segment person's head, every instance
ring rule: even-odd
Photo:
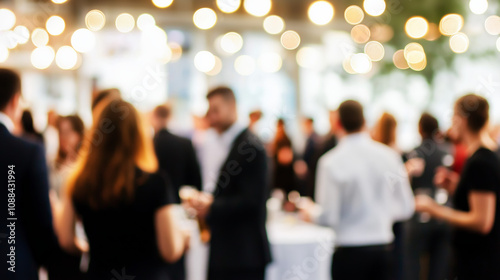
[[[313,118],[304,118],[302,124],[303,129],[305,134],[308,135],[312,135],[310,134],[314,133],[314,122]]]
[[[137,169],[149,173],[157,171],[158,163],[154,152],[152,140],[149,133],[146,133],[144,124],[141,117],[135,108],[129,103],[122,100],[115,100],[97,107],[98,115],[89,134],[85,139],[82,148],[82,152],[74,172],[69,181],[68,190],[72,198],[93,208],[99,208],[114,205],[124,200],[133,199],[135,185],[138,184]]]
[[[257,110],[250,112],[249,117],[250,124],[254,124],[258,122],[261,118],[262,116],[262,112],[260,110]]]
[[[358,102],[353,100],[349,100],[342,102],[338,109],[338,113],[339,119],[340,124],[347,134],[355,133],[359,132],[363,129],[365,122],[362,105]]]
[[[28,110],[24,110],[22,113],[21,120],[21,124],[22,130],[24,133],[33,134],[37,133],[34,127],[32,113]]]
[[[420,118],[418,126],[419,126],[419,132],[423,140],[424,139],[432,139],[439,131],[439,125],[438,121],[435,117],[428,113],[423,113]]]
[[[57,159],[58,162],[62,162],[70,155],[76,155],[82,144],[84,137],[85,127],[83,122],[79,116],[75,115],[60,117],[57,124],[59,139],[59,149]]]
[[[0,111],[4,113],[10,117],[14,122],[18,120],[19,108],[19,101],[21,94],[21,80],[19,75],[15,72],[9,69],[4,68],[0,68]]]
[[[166,128],[168,121],[169,120],[171,111],[169,106],[167,105],[159,105],[153,110],[152,119],[152,125],[155,131],[156,132],[157,132],[162,129]]]
[[[339,125],[339,115],[338,110],[330,110],[329,113],[330,132],[332,134],[337,132]]]
[[[109,100],[108,99],[112,100],[117,99],[121,99],[121,93],[119,89],[115,88],[110,88],[112,89],[108,89],[102,90],[96,93],[92,101],[91,108],[93,112],[99,104],[105,100]]]
[[[389,146],[395,144],[396,140],[396,134],[397,122],[394,116],[386,112],[384,112],[378,121],[374,128],[373,135],[373,139],[378,142],[382,143]]]
[[[465,135],[479,135],[487,126],[489,119],[489,105],[487,100],[480,96],[473,94],[468,94],[458,99],[455,104],[451,132],[455,136],[457,141],[461,141]]]
[[[228,87],[218,87],[209,91],[207,97],[209,104],[209,108],[206,116],[209,123],[211,127],[212,127],[220,133],[228,129],[231,125],[235,123],[237,119],[237,113],[236,100],[234,92]]]

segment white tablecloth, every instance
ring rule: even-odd
[[[268,266],[266,274],[266,280],[293,280],[297,279],[306,280],[330,280],[331,261],[333,250],[334,233],[331,229],[322,227],[315,225],[301,222],[291,214],[287,214],[280,218],[269,222],[267,226],[267,230],[272,252],[273,262]],[[186,255],[186,266],[187,280],[206,280],[209,248],[206,244],[201,243],[197,229],[196,223],[192,223],[193,235],[191,239],[191,247],[189,251]]]

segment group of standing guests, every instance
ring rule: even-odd
[[[87,131],[79,116],[65,116],[49,122],[57,131],[57,138],[48,130],[42,138],[33,128],[33,118],[25,111],[20,118],[21,81],[18,73],[0,68],[0,165],[15,166],[16,230],[16,272],[12,273],[4,266],[0,272],[0,279],[38,279],[38,269],[43,265],[50,279],[121,279],[128,276],[151,280],[160,279],[185,280],[184,254],[189,246],[189,234],[180,227],[175,204],[194,210],[200,224],[207,229],[210,247],[208,280],[264,280],[266,265],[272,261],[266,230],[266,201],[273,187],[287,192],[296,191],[314,198],[315,203],[301,209],[302,218],[334,229],[336,233],[332,270],[332,279],[420,279],[420,271],[426,271],[425,279],[500,279],[500,205],[497,200],[500,194],[500,161],[496,152],[499,148],[487,133],[489,105],[486,99],[472,94],[460,98],[455,104],[452,126],[445,137],[453,144],[445,145],[436,119],[425,112],[418,123],[423,143],[409,153],[403,153],[396,148],[396,118],[384,113],[371,134],[367,130],[362,105],[354,100],[344,101],[330,116],[331,131],[322,140],[314,131],[312,118],[304,120],[303,128],[307,137],[304,153],[297,157],[283,120],[278,120],[275,139],[265,146],[252,131],[252,123],[259,117],[251,114],[251,127],[239,124],[235,93],[228,87],[218,87],[206,94],[209,107],[204,120],[209,129],[198,144],[172,133],[167,129],[171,114],[170,108],[162,105],[153,110],[150,125],[145,124],[141,114],[113,88],[96,94],[92,104],[93,126]],[[182,186],[191,186],[199,190],[199,195],[186,200],[178,196]],[[2,242],[0,262],[5,266],[10,248]],[[89,255],[88,267],[81,273],[82,255]],[[429,259],[427,269],[420,269],[421,259]],[[466,156],[465,164],[456,163],[460,153]],[[21,119],[23,129],[18,130],[14,124]],[[455,163],[446,163],[455,154]],[[7,220],[3,210],[0,219]],[[7,198],[9,188],[3,188]],[[8,232],[5,225],[0,232]]]

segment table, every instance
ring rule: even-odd
[[[283,214],[278,218],[274,218],[268,222],[267,227],[268,236],[271,246],[273,261],[268,267],[266,273],[266,280],[330,280],[331,263],[333,252],[334,233],[331,229],[312,224],[299,221],[294,214]],[[191,229],[193,234],[191,240],[190,249],[186,255],[186,272],[187,280],[206,280],[208,261],[208,255],[209,249],[207,244],[203,244],[200,240],[196,222],[192,222]]]

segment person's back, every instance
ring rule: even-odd
[[[340,207],[335,213],[336,217],[330,217],[326,213],[324,222],[333,225],[337,235],[337,243],[344,245],[355,245],[385,244],[391,243],[393,238],[392,227],[394,221],[407,217],[412,213],[411,207],[401,208],[394,208],[395,204],[403,203],[403,201],[395,201],[398,197],[393,194],[400,186],[400,182],[407,179],[401,160],[398,154],[390,148],[372,140],[366,132],[347,136],[341,141],[337,147],[326,154],[320,160],[320,168],[327,169],[328,175],[331,180],[331,184],[335,184],[338,204],[331,207]],[[364,244],[358,242],[362,238]],[[398,213],[398,209],[403,211]]]
[[[88,204],[74,201],[75,209],[82,220],[89,243],[90,251],[89,277],[93,279],[113,279],[113,271],[121,272],[121,268],[126,268],[126,274],[156,279],[167,276],[165,269],[167,264],[162,259],[156,242],[155,223],[154,219],[155,213],[160,207],[170,203],[172,198],[167,192],[167,183],[164,177],[156,174],[147,174],[137,169],[134,199],[128,202],[125,196],[118,205],[99,209],[92,209]]]
[[[408,177],[401,158],[395,151],[388,147],[371,139],[368,133],[363,132],[365,123],[362,104],[349,99],[341,104],[338,111],[342,128],[346,134],[335,148],[319,159],[316,183],[316,201],[322,207],[322,212],[318,219],[319,223],[333,228],[336,232],[335,249],[332,264],[332,278],[336,280],[362,280],[366,279],[387,280],[392,279],[392,249],[390,245],[394,239],[392,228],[394,222],[409,218],[413,214],[414,204]]]
[[[0,68],[0,163],[5,172],[5,177],[2,186],[2,193],[5,200],[5,209],[1,211],[0,217],[2,224],[0,231],[4,235],[0,237],[0,260],[1,264],[0,279],[38,279],[38,269],[40,265],[48,266],[53,263],[53,255],[59,249],[52,224],[52,216],[49,202],[47,170],[44,153],[42,146],[19,138],[12,134],[20,97],[21,83],[19,76],[13,71]]]

